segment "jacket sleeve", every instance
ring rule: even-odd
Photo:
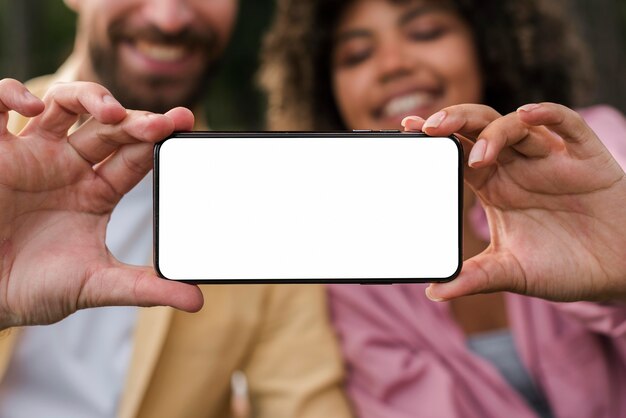
[[[321,285],[281,285],[270,286],[266,296],[264,317],[245,370],[248,381],[253,418],[271,418],[290,417],[305,418],[328,417],[341,418],[351,416],[350,408],[343,390],[343,364],[335,335],[329,322],[325,290]]]
[[[572,302],[568,303],[555,303],[560,311],[578,320],[588,329],[593,332],[607,336],[623,340],[626,335],[626,303],[621,302],[609,303],[583,302]]]

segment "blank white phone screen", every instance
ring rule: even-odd
[[[459,148],[451,138],[425,138],[397,135],[386,137],[320,137],[170,138],[160,146],[157,162],[158,197],[156,223],[156,258],[160,274],[169,279],[202,281],[239,280],[267,280],[400,279],[404,282],[451,278],[460,265],[459,218]]]

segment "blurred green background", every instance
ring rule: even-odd
[[[239,18],[233,36],[220,67],[207,93],[205,109],[211,129],[224,130],[254,130],[263,128],[264,107],[265,103],[262,95],[255,86],[254,79],[258,58],[258,52],[264,31],[270,23],[273,11],[274,0],[242,0],[240,4]],[[53,73],[71,52],[73,46],[76,17],[74,13],[65,6],[62,0],[0,0],[0,78],[10,77],[25,81],[36,76]]]
[[[24,81],[36,76],[54,72],[71,51],[75,26],[75,15],[59,0],[0,0],[0,78],[11,77]],[[253,83],[263,31],[270,23],[273,10],[273,0],[242,0],[239,19],[233,38],[222,65],[207,93],[205,109],[212,129],[229,130],[263,129],[264,99]],[[590,45],[597,77],[593,102],[611,104],[626,113],[626,0],[564,0],[573,12],[575,18],[573,22]]]

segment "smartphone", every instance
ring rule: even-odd
[[[166,279],[198,283],[351,283],[373,284],[447,281],[455,277],[461,268],[463,164],[462,146],[455,137],[429,137],[423,134],[392,131],[355,131],[351,132],[257,132],[253,133],[211,132],[178,133],[157,144],[154,149],[154,265],[159,275]]]

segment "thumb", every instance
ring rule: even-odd
[[[80,308],[103,306],[168,306],[188,312],[195,312],[201,309],[203,304],[203,296],[198,286],[180,282],[164,279],[157,276],[152,268],[121,265],[123,266],[106,267],[97,271],[87,280],[81,293]]]
[[[511,267],[516,265],[510,257],[505,257],[488,248],[482,253],[465,261],[457,278],[445,283],[432,283],[426,289],[426,296],[433,301],[444,301],[460,297],[481,293],[489,293],[510,290],[520,293],[526,293],[526,285],[523,275],[516,274],[517,269]]]

